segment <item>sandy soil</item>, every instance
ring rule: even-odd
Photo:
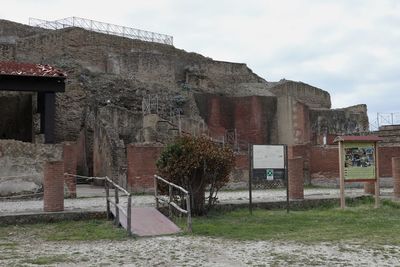
[[[370,246],[354,243],[333,244],[327,243],[320,243],[311,245],[289,242],[289,243],[269,241],[236,241],[216,238],[185,236],[170,236],[120,241],[96,241],[92,242],[76,241],[51,242],[37,240],[33,237],[16,237],[11,234],[7,240],[0,240],[0,266],[34,266],[35,259],[55,259],[56,263],[49,264],[49,266],[311,266],[400,266],[400,246]]]

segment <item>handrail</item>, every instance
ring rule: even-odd
[[[159,201],[161,201],[168,204],[169,206],[169,216],[172,217],[172,207],[173,207],[180,212],[187,215],[187,228],[188,232],[192,232],[191,206],[190,201],[190,195],[188,191],[182,187],[168,181],[157,175],[154,175],[155,197],[156,203],[156,207],[158,210],[159,206]],[[180,207],[177,203],[173,202],[172,188],[175,188],[179,190],[185,194],[186,206],[186,210]],[[160,181],[168,185],[169,187],[169,198],[166,199],[158,195],[158,181]]]
[[[131,234],[132,236],[132,228],[131,224],[132,218],[132,193],[129,192],[125,189],[120,186],[108,177],[104,177],[105,183],[106,196],[107,218],[111,218],[110,203],[114,205],[115,207],[115,214],[114,223],[118,225],[121,223],[119,213],[121,209],[121,211],[127,218],[127,230],[130,236]],[[123,192],[125,196],[128,196],[127,208],[126,211],[122,208],[124,207],[119,204],[119,191]],[[115,191],[114,197],[114,201],[110,200],[109,195],[110,184],[114,187]]]
[[[160,180],[167,184],[172,186],[182,191],[183,193],[188,194],[188,191],[186,190],[182,187],[168,181],[157,175],[154,175],[156,179]]]
[[[118,226],[121,222],[119,214],[120,210],[127,218],[127,230],[130,236],[132,233],[131,225],[132,215],[132,193],[130,193],[125,189],[120,186],[108,177],[107,176],[103,177],[95,177],[83,176],[74,174],[64,173],[64,176],[69,176],[83,178],[89,180],[103,180],[106,182],[104,183],[106,194],[106,200],[107,218],[110,219],[111,215],[110,203],[115,207],[115,212],[114,223]],[[127,206],[126,210],[122,209],[124,208],[119,202],[119,191],[123,192],[128,198]],[[110,185],[114,186],[115,192],[114,197],[114,201],[110,199]]]
[[[117,184],[112,180],[106,176],[105,179],[106,180],[110,183],[115,187],[119,189],[120,191],[124,192],[126,196],[128,196],[132,193],[129,193],[128,191]]]

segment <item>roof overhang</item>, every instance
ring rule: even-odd
[[[376,136],[371,135],[369,136],[338,136],[334,139],[334,143],[341,142],[370,142],[378,142],[383,140],[383,138]]]
[[[13,75],[8,75],[0,74],[0,90],[11,91],[23,91],[46,92],[65,92],[65,77],[57,77],[35,76]]]

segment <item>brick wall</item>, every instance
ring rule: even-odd
[[[311,146],[310,163],[310,167],[311,179],[320,178],[324,179],[325,178],[330,179],[339,178],[339,171],[338,146]]]
[[[294,105],[292,117],[293,121],[293,131],[294,143],[297,144],[301,144],[309,142],[311,138],[311,132],[309,116],[309,108],[304,104],[300,102],[296,101]]]
[[[288,159],[292,159],[297,157],[301,157],[303,160],[303,176],[304,180],[307,184],[311,182],[310,171],[311,148],[311,144],[304,144],[302,145],[298,145],[288,146]]]
[[[207,124],[210,131],[211,136],[218,138],[224,136],[225,130],[232,129],[236,129],[239,141],[244,144],[246,149],[248,143],[258,144],[273,143],[277,142],[276,108],[276,97],[270,97],[251,96],[245,97],[224,97],[213,94],[199,94],[195,96],[197,105],[201,116]]]
[[[156,145],[148,146],[140,144],[129,144],[127,147],[127,155],[128,167],[127,173],[128,187],[131,191],[136,192],[142,192],[154,188],[154,184],[153,175],[157,173],[156,162],[160,155],[164,147],[160,145]]]
[[[302,157],[296,157],[288,160],[288,167],[289,189],[289,195],[290,199],[303,199],[304,197],[304,186],[303,165],[303,161]]]
[[[400,157],[400,146],[395,146],[397,147],[379,147],[379,167],[380,177],[391,177],[392,175],[392,157]]]
[[[64,165],[63,161],[54,161],[52,162],[46,162],[44,169],[44,193],[43,197],[44,209],[45,212],[49,212],[64,211]]]
[[[324,178],[329,179],[334,179],[339,177],[339,165],[338,146],[311,146],[311,156],[310,160],[311,164],[310,170],[312,179]],[[378,154],[379,152],[379,173],[380,177],[392,177],[392,167],[391,163],[392,157],[400,157],[400,147],[379,147]]]

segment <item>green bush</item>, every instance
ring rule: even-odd
[[[234,155],[231,149],[215,143],[207,137],[198,137],[184,136],[177,139],[163,150],[157,163],[158,172],[164,178],[188,190],[191,196],[192,215],[204,215],[215,204],[218,192],[229,180],[229,175],[234,165]],[[207,199],[204,195],[207,188],[209,192]]]

